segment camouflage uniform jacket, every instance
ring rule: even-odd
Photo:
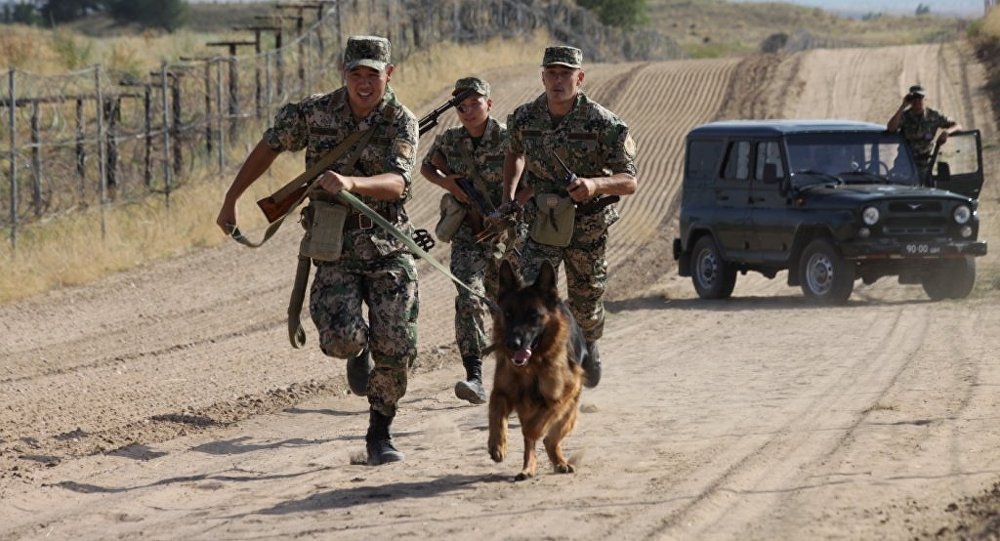
[[[432,160],[437,153],[443,158],[451,173],[463,175],[472,180],[476,187],[489,201],[494,207],[499,206],[502,196],[502,177],[507,128],[491,116],[487,122],[486,129],[478,145],[473,145],[473,139],[463,127],[450,128],[436,137],[430,150],[424,159],[424,163],[433,166]],[[477,171],[477,175],[470,174],[469,167],[466,156],[470,158]]]
[[[926,165],[931,157],[936,134],[938,129],[945,128],[950,128],[956,125],[955,121],[935,110],[930,108],[925,108],[923,114],[919,114],[910,109],[904,111],[900,125],[900,130],[909,144],[918,165]]]
[[[619,117],[580,92],[573,108],[557,125],[553,126],[544,93],[533,101],[519,106],[508,118],[508,150],[515,154],[525,156],[524,178],[536,193],[556,193],[566,195],[566,172],[552,154],[558,154],[572,171],[579,177],[599,177],[622,173],[637,175],[634,161],[636,148],[628,127]]]
[[[347,102],[347,88],[341,88],[331,93],[314,95],[300,102],[287,104],[277,113],[273,127],[267,130],[264,137],[268,145],[276,151],[297,151],[305,149],[305,164],[309,167],[353,132],[374,126],[374,131],[368,144],[352,167],[348,168],[347,164],[355,149],[350,149],[330,169],[344,175],[359,176],[372,176],[395,171],[405,179],[404,191],[399,201],[385,201],[358,194],[358,198],[409,234],[411,229],[403,204],[411,197],[411,172],[415,163],[418,129],[417,121],[412,113],[398,102],[391,88],[387,89],[382,101],[366,118],[359,120],[354,117]],[[405,250],[405,246],[380,227],[348,231],[345,236],[343,260],[368,260],[396,254]],[[386,107],[391,107],[391,118],[386,118]]]

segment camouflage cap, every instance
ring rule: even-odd
[[[477,77],[467,77],[459,79],[455,84],[455,87],[452,93],[453,96],[466,89],[472,89],[477,93],[485,97],[490,97],[490,87],[489,83],[482,79]]]
[[[581,68],[583,58],[581,49],[569,46],[553,46],[545,48],[542,65],[544,67],[552,65],[560,65],[572,68]]]
[[[926,92],[922,85],[918,84],[912,85],[909,89],[909,94],[912,94],[922,96],[926,96]]]
[[[390,42],[385,38],[377,36],[363,36],[349,36],[344,52],[344,69],[348,71],[360,66],[370,67],[382,72],[390,62],[391,48]]]

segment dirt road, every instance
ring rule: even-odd
[[[580,466],[574,475],[553,475],[543,458],[538,478],[514,485],[522,442],[515,435],[507,463],[494,465],[485,451],[486,409],[455,400],[451,387],[462,372],[452,340],[452,286],[428,267],[421,268],[420,362],[394,428],[407,462],[376,468],[351,464],[362,451],[367,402],[345,393],[342,364],[321,356],[311,327],[306,351],[287,347],[283,314],[293,269],[296,232],[290,227],[261,252],[227,245],[109,278],[92,286],[61,290],[0,309],[0,539],[208,539],[295,538],[494,539],[756,539],[957,537],[990,526],[963,502],[1000,480],[1000,400],[998,260],[994,254],[980,260],[980,285],[967,300],[930,303],[918,287],[886,281],[859,287],[844,307],[815,308],[779,279],[742,275],[729,302],[700,302],[688,281],[677,278],[668,249],[675,228],[684,134],[692,125],[718,118],[765,117],[888,119],[909,83],[919,81],[931,91],[930,104],[985,132],[995,182],[1000,154],[979,67],[968,53],[951,44],[878,49],[814,51],[786,57],[592,66],[587,70],[587,92],[630,122],[640,143],[640,191],[621,206],[625,219],[614,227],[607,329],[602,345],[607,371],[599,388],[585,391],[580,423],[566,445]],[[536,67],[492,73],[498,117],[541,91]],[[994,181],[981,198],[986,241],[997,238],[999,192]],[[413,215],[419,224],[432,224],[438,195],[419,178]]]

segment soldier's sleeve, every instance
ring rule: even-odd
[[[444,133],[437,135],[434,140],[430,149],[424,157],[423,164],[433,166],[432,160],[435,156],[435,153],[439,153],[443,159],[445,154],[442,151],[444,143]]]
[[[512,153],[516,155],[524,155],[524,148],[523,139],[520,128],[518,124],[515,110],[515,112],[509,115],[506,123],[507,129],[504,147],[504,151]]]
[[[633,176],[637,174],[635,159],[637,151],[637,145],[630,132],[628,126],[623,123],[614,123],[608,131],[606,143],[607,143],[606,167],[611,170],[613,174],[622,173],[627,173]]]
[[[412,178],[412,173],[416,160],[418,133],[418,124],[416,118],[407,110],[401,109],[394,118],[395,128],[395,136],[385,158],[385,170],[399,173],[404,177],[408,191]]]
[[[308,128],[299,103],[290,103],[283,106],[276,115],[273,126],[265,131],[264,140],[274,150],[279,152],[286,151],[294,152],[304,149],[308,142]]]
[[[951,128],[957,125],[957,122],[951,118],[939,112],[937,114],[937,126],[941,128],[946,129]]]

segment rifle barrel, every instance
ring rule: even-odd
[[[471,88],[463,90],[441,105],[420,119],[419,120],[419,132],[421,135],[438,125],[438,117],[450,108],[455,107],[476,91]]]

